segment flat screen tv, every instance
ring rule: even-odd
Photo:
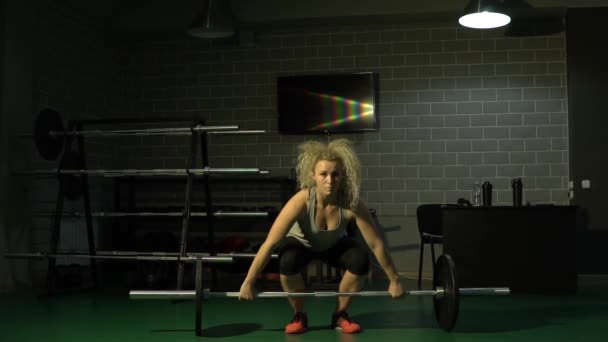
[[[369,72],[363,73],[353,73],[310,75],[287,76],[277,77],[278,129],[280,134],[315,134],[350,133],[376,130],[377,105],[378,101],[377,91],[378,79],[377,74]]]

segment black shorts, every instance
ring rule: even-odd
[[[280,274],[287,275],[293,275],[299,273],[314,259],[321,260],[331,266],[339,269],[346,270],[356,275],[367,275],[370,265],[368,253],[357,241],[347,237],[341,239],[328,249],[320,252],[315,252],[310,248],[303,245],[300,241],[293,237],[287,237],[282,242],[278,250]]]

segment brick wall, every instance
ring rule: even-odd
[[[420,203],[439,202],[454,203],[458,197],[468,198],[474,182],[488,180],[494,184],[494,203],[507,204],[511,202],[510,179],[523,177],[525,202],[562,203],[567,202],[568,156],[564,36],[528,38],[504,38],[500,30],[478,31],[460,28],[451,23],[413,26],[378,25],[276,30],[257,33],[254,47],[241,47],[233,40],[212,42],[186,37],[171,39],[110,39],[98,30],[64,17],[49,19],[40,26],[39,74],[34,102],[40,107],[49,106],[61,111],[65,118],[150,117],[205,119],[208,124],[237,124],[242,129],[265,129],[267,134],[256,136],[219,136],[210,138],[210,159],[212,167],[257,167],[268,169],[275,175],[289,175],[293,166],[297,144],[306,139],[325,139],[319,136],[282,136],[277,133],[276,76],[293,74],[374,71],[380,75],[379,129],[375,132],[345,135],[354,141],[363,163],[363,198],[378,211],[381,232],[388,240],[400,271],[414,270],[417,265],[418,234],[415,225],[415,209]],[[118,139],[88,140],[89,168],[184,168],[189,152],[187,139],[179,137],[128,137]],[[33,209],[53,209],[56,181],[31,182]],[[35,249],[45,249],[50,225],[49,218],[36,218],[33,224]],[[223,189],[219,198],[244,202],[264,201],[268,195],[244,194],[242,190]],[[107,205],[107,180],[97,179],[92,182],[94,210]],[[66,229],[76,242],[82,241],[83,222],[65,222]],[[53,163],[41,162],[32,150],[31,167],[55,167]],[[181,185],[175,192],[178,198],[183,192]],[[81,203],[73,203],[80,212]]]
[[[210,43],[185,37],[173,40],[130,41],[120,49],[124,57],[125,92],[129,97],[121,111],[133,115],[191,116],[207,119],[209,124],[238,124],[243,129],[264,129],[269,132],[262,136],[211,138],[211,165],[217,167],[265,167],[275,174],[286,175],[293,164],[297,143],[309,138],[324,139],[318,136],[282,136],[277,133],[276,76],[293,74],[372,71],[380,74],[379,128],[377,132],[345,135],[353,140],[364,164],[363,198],[383,216],[412,216],[420,203],[437,202],[454,203],[458,197],[469,198],[474,181],[490,181],[494,186],[494,204],[511,203],[510,179],[522,176],[524,185],[524,202],[562,203],[567,201],[568,158],[564,37],[505,38],[500,30],[480,31],[465,29],[448,23],[424,27],[399,27],[393,26],[343,27],[258,33],[254,47],[241,47],[230,41]],[[135,163],[138,156],[154,158],[159,165],[184,165],[175,155],[175,146],[188,146],[185,142],[158,138],[152,143],[142,140],[125,149],[125,163]]]

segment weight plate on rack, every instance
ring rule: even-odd
[[[57,111],[48,108],[40,111],[35,121],[34,130],[34,143],[41,157],[47,160],[56,160],[63,148],[65,136],[51,136],[48,132],[53,131],[63,132],[64,130],[63,124],[60,115]]]
[[[434,296],[434,307],[436,320],[441,328],[446,331],[451,331],[455,325],[458,317],[459,305],[459,290],[454,262],[451,256],[443,254],[436,260],[433,281],[433,288],[437,290],[439,288],[443,289],[443,295],[438,295]]]

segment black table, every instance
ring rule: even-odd
[[[483,207],[447,207],[442,209],[442,222],[444,238],[442,251],[453,256],[457,268],[460,287],[495,287],[508,286],[515,293],[569,294],[576,293],[577,283],[576,260],[576,206],[554,206],[544,205],[519,207],[505,206]]]

